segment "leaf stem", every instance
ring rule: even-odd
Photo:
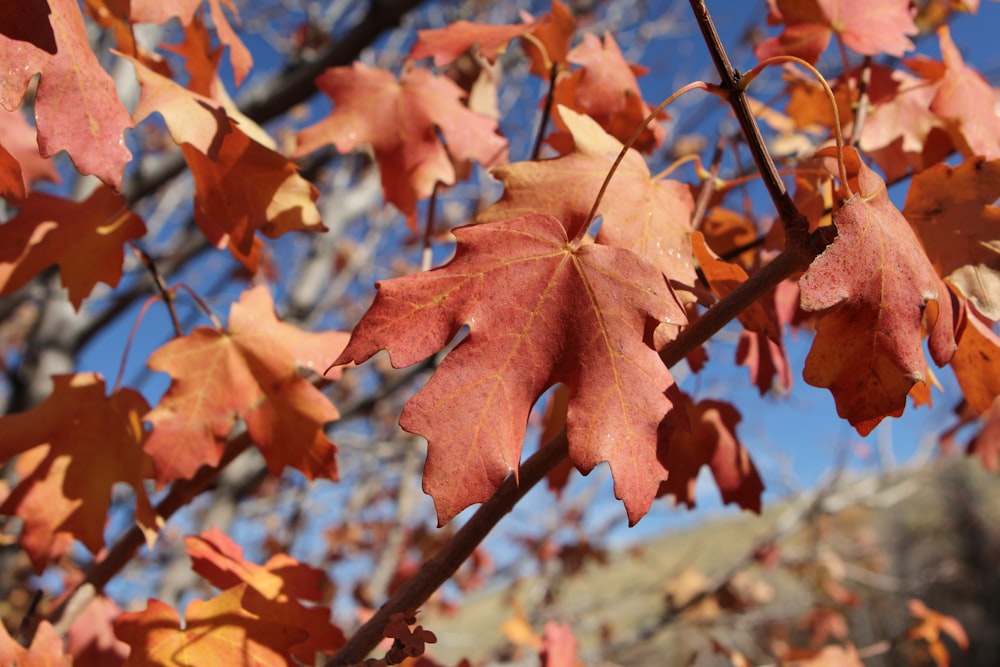
[[[754,160],[786,231],[786,235],[793,232],[804,237],[808,232],[809,222],[798,210],[782,182],[764,141],[744,90],[740,86],[741,77],[731,64],[707,8],[705,0],[690,0],[690,5],[721,79],[720,88],[724,91],[740,125]]]
[[[846,166],[844,158],[844,140],[836,98],[829,84],[819,71],[806,61],[795,56],[785,55],[779,55],[764,60],[744,75],[740,80],[739,84],[743,90],[765,69],[771,65],[783,63],[793,63],[801,66],[809,71],[817,80],[823,88],[831,107],[833,114],[833,126],[837,150],[838,165],[841,179],[848,198],[854,196],[848,183]]]
[[[572,243],[579,243],[595,218],[601,202],[605,194],[613,176],[631,148],[648,125],[670,104],[684,94],[693,90],[704,90],[715,93],[715,87],[703,81],[695,81],[684,86],[671,95],[650,112],[644,120],[635,130],[628,140],[623,146],[608,172],[596,197],[593,206],[584,221],[572,236]]]

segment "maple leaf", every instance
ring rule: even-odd
[[[274,555],[263,567],[243,560],[241,548],[216,528],[195,537],[184,538],[196,571],[206,576],[212,584],[225,590],[210,600],[193,602],[186,610],[184,628],[180,629],[180,618],[172,608],[157,600],[149,600],[145,611],[121,615],[115,625],[115,635],[133,647],[127,665],[161,664],[166,665],[240,664],[261,666],[313,664],[317,652],[333,652],[344,643],[343,632],[329,622],[330,610],[326,607],[304,607],[298,599],[317,599],[324,577],[323,572],[302,564],[285,554]]]
[[[268,288],[261,286],[245,291],[231,309],[228,333],[203,327],[156,350],[147,363],[152,370],[170,373],[173,381],[158,406],[144,417],[155,427],[145,446],[155,462],[157,480],[161,483],[192,476],[201,465],[217,466],[227,437],[239,417],[245,421],[251,438],[261,451],[270,470],[277,475],[286,465],[300,470],[309,480],[318,477],[336,478],[337,471],[334,456],[336,449],[324,434],[323,425],[338,418],[337,410],[315,386],[299,375],[299,367],[316,371],[327,368],[348,337],[340,332],[308,333],[276,320]]]
[[[672,405],[664,393],[674,382],[651,345],[656,322],[685,323],[684,313],[659,270],[642,257],[625,249],[569,241],[564,225],[550,215],[536,214],[456,229],[457,248],[454,258],[440,269],[378,283],[375,301],[353,332],[349,344],[335,363],[361,362],[386,348],[395,367],[409,366],[443,348],[466,324],[470,334],[447,356],[427,385],[408,402],[399,421],[404,429],[427,437],[429,448],[423,487],[433,497],[442,525],[469,505],[489,499],[511,470],[517,470],[530,407],[549,386],[564,381],[570,392],[567,426],[570,457],[585,475],[600,461],[610,461],[617,496],[624,501],[630,522],[635,523],[648,509],[666,472],[656,458],[657,431]]]
[[[832,34],[838,35],[846,47],[857,53],[872,56],[884,53],[898,57],[914,48],[907,35],[917,35],[917,27],[914,23],[909,0],[783,0],[776,0],[775,5],[786,27],[781,35],[761,42],[755,49],[758,58],[762,59],[783,53],[797,55],[814,65],[829,43]]]
[[[982,414],[982,426],[978,434],[972,439],[967,449],[967,454],[977,456],[980,460],[983,467],[987,470],[994,473],[1000,472],[1000,398],[996,398],[989,408]]]
[[[239,22],[239,12],[231,0],[208,0],[209,12],[220,42],[230,48],[230,61],[232,65],[236,85],[240,86],[253,65],[252,54],[233,29],[223,9],[223,4]],[[130,19],[136,23],[149,22],[161,25],[173,18],[178,18],[186,31],[197,19],[196,11],[203,5],[202,0],[130,0]]]
[[[707,399],[694,404],[688,396],[683,395],[682,401],[690,419],[690,430],[678,427],[665,442],[664,464],[671,474],[660,488],[658,495],[673,495],[677,504],[685,504],[690,508],[695,507],[695,485],[701,466],[709,465],[724,503],[737,503],[740,507],[759,513],[764,485],[748,453],[736,436],[736,426],[741,417],[737,409],[727,402]]]
[[[98,187],[85,202],[73,202],[35,191],[19,205],[20,209],[13,219],[0,225],[0,294],[10,294],[50,266],[58,264],[63,285],[67,288],[70,301],[77,310],[99,281],[115,288],[122,276],[123,245],[129,241],[143,236],[146,232],[145,223],[126,206],[124,198],[105,187]]]
[[[252,272],[256,272],[255,231],[274,238],[290,231],[326,231],[315,203],[319,191],[299,174],[295,164],[269,147],[270,138],[255,124],[230,117],[228,98],[218,101],[186,89],[131,58],[143,91],[140,102],[134,113],[136,122],[140,122],[154,112],[161,114],[173,139],[181,148],[195,181],[194,218],[205,236],[218,247],[227,247]],[[217,94],[225,93],[212,74],[210,89]]]
[[[0,151],[8,154],[16,166],[17,176],[7,187],[13,188],[6,193],[20,199],[26,197],[28,189],[36,180],[45,180],[58,184],[61,180],[53,161],[40,155],[37,142],[35,129],[29,124],[25,116],[20,110],[10,111],[0,108]],[[0,181],[0,194],[4,193],[4,184]],[[0,169],[0,174],[5,173]]]
[[[241,547],[225,534],[214,527],[196,537],[190,536],[185,538],[188,553],[192,561],[194,570],[217,588],[225,589],[245,582],[267,599],[276,599],[281,595],[317,601],[328,581],[323,571],[298,562],[284,554],[276,554],[263,566],[246,561]]]
[[[531,61],[531,73],[547,79],[550,75],[549,69],[554,65],[566,66],[570,42],[575,31],[576,23],[571,10],[559,0],[553,0],[551,11],[537,19],[522,11],[523,24],[517,25],[494,25],[457,21],[439,29],[418,31],[418,39],[411,50],[410,58],[419,60],[433,55],[434,66],[441,67],[451,63],[474,46],[488,62],[494,63],[500,53],[504,52],[511,40],[528,34],[534,39],[522,41],[522,47]],[[545,52],[541,52],[536,44],[540,44]]]
[[[965,63],[960,52],[951,38],[949,28],[945,25],[938,29],[939,42],[945,66],[938,89],[931,104],[931,110],[943,118],[956,121],[959,126],[957,141],[964,155],[969,156],[977,155],[989,159],[1000,158],[1000,116],[996,111],[996,94],[986,79],[977,71]]]
[[[1000,159],[988,161],[982,158],[974,158],[954,167],[940,163],[914,177],[902,212],[921,239],[929,257],[939,274],[960,290],[990,320],[1000,320],[1000,207],[992,205],[1000,196]]]
[[[588,33],[583,34],[583,41],[568,54],[568,61],[581,68],[561,75],[556,82],[553,98],[554,103],[590,116],[611,135],[623,142],[628,140],[653,109],[642,98],[636,77],[648,73],[645,68],[627,62],[612,35],[606,31],[603,41],[595,35]],[[634,144],[636,150],[648,152],[662,144],[666,134],[664,128],[655,120],[642,131]],[[570,144],[569,138],[560,132],[548,137],[548,142],[563,153]],[[565,130],[561,109],[556,106],[557,111],[553,116],[558,128]],[[667,114],[661,114],[658,118],[665,119]]]
[[[264,617],[244,609],[241,602],[248,588],[245,584],[228,589],[207,601],[196,600],[187,607],[182,628],[180,617],[172,607],[154,599],[148,600],[145,610],[120,614],[115,624],[116,636],[132,647],[126,667],[189,665],[242,665],[248,667],[275,667],[281,665],[293,667],[297,664],[291,657],[291,649],[308,638],[308,631],[298,625],[298,619],[286,616]]]
[[[151,545],[155,537],[157,521],[142,482],[152,471],[149,459],[141,448],[145,437],[140,420],[149,406],[140,394],[130,389],[119,390],[106,398],[103,378],[95,373],[53,376],[54,389],[50,396],[31,410],[0,418],[0,459],[5,461],[18,454],[22,455],[18,465],[22,480],[0,506],[0,513],[20,516],[25,523],[20,541],[38,572],[66,545],[59,533],[71,534],[95,554],[104,546],[103,534],[113,484],[120,481],[132,486],[136,495],[136,520]]]
[[[737,264],[719,259],[708,247],[701,231],[694,231],[691,242],[693,254],[703,272],[714,294],[721,300],[749,278],[745,270]],[[756,301],[737,316],[739,320],[747,330],[764,335],[770,340],[780,343],[781,339],[780,325],[774,312],[768,313],[761,301]]]
[[[761,59],[783,54],[795,55],[813,64],[825,50],[832,35],[837,34],[848,48],[862,55],[878,55],[883,53],[899,57],[915,47],[907,36],[918,34],[918,30],[913,21],[909,0],[777,0],[772,4],[785,28],[781,34],[759,43],[755,48],[756,56]]]
[[[0,664],[21,667],[71,667],[74,658],[64,653],[62,639],[48,621],[42,620],[36,632],[30,646],[26,648],[10,637],[4,624],[0,623]]]
[[[631,148],[615,173],[597,211],[603,220],[596,242],[630,249],[648,258],[677,286],[692,287],[696,279],[691,252],[690,218],[694,205],[688,186],[677,181],[652,179],[644,159]],[[548,213],[564,223],[570,232],[587,223],[587,217],[605,178],[622,147],[621,143],[602,129],[594,119],[562,107],[560,111],[576,147],[572,153],[552,160],[520,162],[493,168],[490,172],[506,186],[502,198],[478,216],[476,221],[489,222],[537,212]]]
[[[65,149],[80,173],[95,175],[116,190],[120,190],[123,171],[132,156],[124,143],[124,131],[132,126],[127,112],[119,100],[111,77],[104,71],[90,47],[82,15],[77,0],[50,0],[51,13],[50,18],[55,50],[49,52],[31,42],[12,38],[0,32],[0,62],[7,64],[6,76],[0,78],[0,105],[12,112],[19,106],[31,79],[41,71],[41,77],[34,99],[35,118],[38,131],[38,144],[42,157],[49,157]],[[32,35],[39,34],[40,26],[35,22],[28,24]],[[47,40],[47,32],[40,39]]]
[[[855,194],[833,214],[839,237],[811,265],[799,281],[803,310],[824,313],[817,324],[817,334],[805,363],[804,378],[810,384],[831,389],[839,412],[864,436],[887,415],[900,416],[913,383],[925,381],[926,364],[921,344],[921,322],[927,317],[932,359],[941,366],[950,360],[955,350],[951,297],[923,250],[910,225],[890,201],[883,181],[861,161],[856,149],[847,148],[844,156]]]
[[[430,196],[436,183],[451,185],[456,182],[456,171],[452,160],[465,161],[474,160],[487,167],[507,161],[507,141],[498,134],[495,120],[471,111],[460,103],[466,94],[458,85],[425,69],[414,67],[406,68],[398,81],[392,73],[356,62],[352,67],[329,68],[316,81],[317,86],[333,100],[335,107],[329,116],[299,132],[297,156],[304,155],[332,142],[340,152],[348,152],[363,144],[370,144],[380,169],[385,198],[413,222],[417,200]]]
[[[499,55],[505,51],[510,41],[528,32],[532,28],[530,23],[515,25],[492,25],[459,20],[438,29],[418,30],[417,39],[410,52],[410,58],[417,60],[433,56],[433,62],[436,67],[442,67],[456,60],[474,46],[478,47],[478,53],[490,63],[494,63]]]
[[[983,322],[975,312],[969,309],[959,337],[957,350],[950,363],[965,399],[974,410],[980,414],[987,412],[1000,394],[1000,336],[994,333],[989,323]]]

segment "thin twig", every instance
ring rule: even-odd
[[[542,116],[540,120],[538,132],[530,160],[534,161],[538,160],[551,116],[554,99],[556,81],[560,68],[558,63],[552,63],[550,67],[550,72],[549,85],[543,108]]]

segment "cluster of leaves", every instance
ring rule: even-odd
[[[871,58],[904,55],[918,30],[906,0],[880,0],[855,13],[839,2],[772,1],[771,17],[784,31],[757,47],[760,58],[796,56],[814,63],[834,37],[845,53],[843,71],[830,82],[841,114],[830,112],[821,86],[787,72],[787,108],[762,113],[777,131],[814,145],[814,156],[797,161],[795,203],[808,225],[786,217],[758,240],[756,223],[722,207],[729,186],[713,176],[696,185],[650,173],[643,155],[663,145],[665,115],[643,100],[636,78],[645,70],[626,61],[613,35],[578,34],[572,12],[557,0],[548,14],[503,27],[460,22],[421,34],[399,74],[359,63],[327,69],[315,83],[335,104],[330,115],[297,133],[295,150],[286,151],[231,100],[218,73],[224,46],[239,86],[253,61],[226,15],[236,11],[230,0],[116,3],[86,0],[85,13],[115,39],[118,62],[131,63],[142,93],[130,114],[88,41],[84,14],[73,0],[33,0],[0,8],[0,54],[9,71],[0,88],[0,191],[12,214],[0,227],[0,295],[11,295],[56,266],[73,308],[80,309],[99,283],[118,287],[126,244],[139,249],[148,230],[121,190],[132,159],[125,132],[157,114],[194,179],[194,221],[209,244],[228,251],[254,281],[266,282],[266,241],[293,231],[323,232],[317,189],[294,162],[330,144],[343,153],[368,145],[379,169],[383,196],[417,229],[418,203],[486,167],[504,186],[503,196],[454,232],[455,256],[439,268],[379,282],[374,301],[352,332],[307,332],[278,319],[267,286],[246,287],[223,324],[183,331],[148,357],[148,369],[170,375],[171,385],[154,407],[140,393],[84,371],[55,377],[49,398],[27,411],[0,418],[0,459],[12,462],[19,482],[4,495],[0,511],[24,522],[16,539],[39,573],[78,542],[95,555],[102,551],[112,485],[123,481],[135,490],[134,522],[150,546],[175,507],[150,503],[147,487],[176,488],[224,465],[237,433],[260,451],[272,475],[291,467],[309,479],[337,479],[336,449],[324,429],[340,415],[320,387],[385,349],[395,367],[411,366],[438,353],[467,331],[401,413],[399,425],[429,441],[423,484],[443,525],[468,506],[494,499],[510,476],[518,479],[529,414],[552,387],[541,451],[565,444],[569,465],[584,474],[607,461],[631,524],[640,520],[659,496],[692,506],[698,471],[708,465],[725,501],[759,511],[764,483],[735,431],[741,415],[729,402],[691,397],[678,388],[669,367],[684,357],[695,372],[704,364],[710,331],[698,333],[698,323],[727,307],[742,326],[737,357],[761,392],[792,386],[784,339],[790,326],[816,329],[803,378],[832,392],[839,413],[863,435],[913,402],[927,403],[934,378],[922,343],[937,366],[952,365],[971,415],[986,424],[971,446],[994,469],[1000,453],[1000,342],[992,328],[1000,316],[1000,248],[995,201],[1000,193],[1000,120],[993,110],[995,92],[955,49],[945,23],[937,30],[943,61],[919,57],[884,66]],[[130,647],[128,664],[291,664],[338,650],[345,640],[316,598],[323,574],[282,554],[255,566],[223,534],[207,533],[187,541],[196,570],[221,593],[189,607],[183,618],[158,600],[114,620],[114,634]],[[545,138],[554,157],[509,163],[489,81],[500,55],[517,39],[533,73],[548,84],[553,131]],[[60,152],[101,183],[81,202],[46,194],[36,184],[60,177],[50,158]],[[133,26],[178,20],[184,40],[161,48],[184,60],[183,74],[134,40]],[[406,614],[377,629],[411,658],[429,637]],[[52,628],[43,621],[28,654],[66,662]],[[471,56],[479,73],[464,87],[435,69]],[[572,652],[562,629],[552,626],[538,645],[549,655]],[[890,201],[885,183],[913,175],[902,212]],[[847,148],[819,147],[838,126],[852,139]],[[561,488],[567,471],[551,465],[550,487]],[[170,306],[181,287],[161,283],[163,300]],[[965,160],[954,168],[939,161],[955,152]]]

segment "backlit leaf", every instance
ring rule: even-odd
[[[610,461],[617,497],[623,499],[632,524],[645,514],[667,473],[657,458],[657,432],[672,405],[664,394],[674,381],[652,347],[652,332],[658,322],[685,323],[683,311],[659,270],[632,251],[600,245],[571,243],[560,220],[539,214],[456,229],[456,256],[440,269],[377,283],[377,298],[356,328],[338,363],[363,361],[386,348],[395,367],[409,366],[441,349],[466,325],[470,334],[447,356],[431,380],[405,407],[399,423],[407,430],[427,437],[430,446],[424,476],[424,490],[434,497],[440,523],[446,522],[467,506],[488,499],[511,471],[517,471],[530,408],[546,388],[563,381],[570,389],[567,423],[570,457],[584,474],[601,461]]]
[[[270,293],[262,286],[244,292],[239,301],[231,308],[229,332],[199,327],[192,334],[170,342],[153,353],[148,362],[150,369],[169,373],[174,380],[158,406],[144,417],[154,427],[145,447],[154,460],[159,482],[192,476],[201,465],[217,465],[227,436],[239,417],[246,421],[251,439],[259,447],[271,471],[278,475],[286,465],[298,469],[308,478],[323,477],[336,478],[335,448],[325,435],[323,425],[338,418],[337,410],[317,388],[299,374],[300,367],[322,373],[343,347],[347,336],[339,332],[307,333],[275,319]]]
[[[149,406],[140,394],[130,389],[119,390],[106,397],[103,378],[94,373],[55,376],[53,393],[31,411],[0,417],[0,461],[24,453],[18,467],[23,478],[0,507],[0,513],[20,516],[25,523],[20,542],[39,572],[65,545],[59,534],[71,534],[95,554],[104,546],[104,529],[113,485],[120,481],[132,486],[136,495],[136,520],[150,543],[155,539],[157,522],[142,481],[152,474],[151,462],[142,447],[145,436],[140,419]]]

